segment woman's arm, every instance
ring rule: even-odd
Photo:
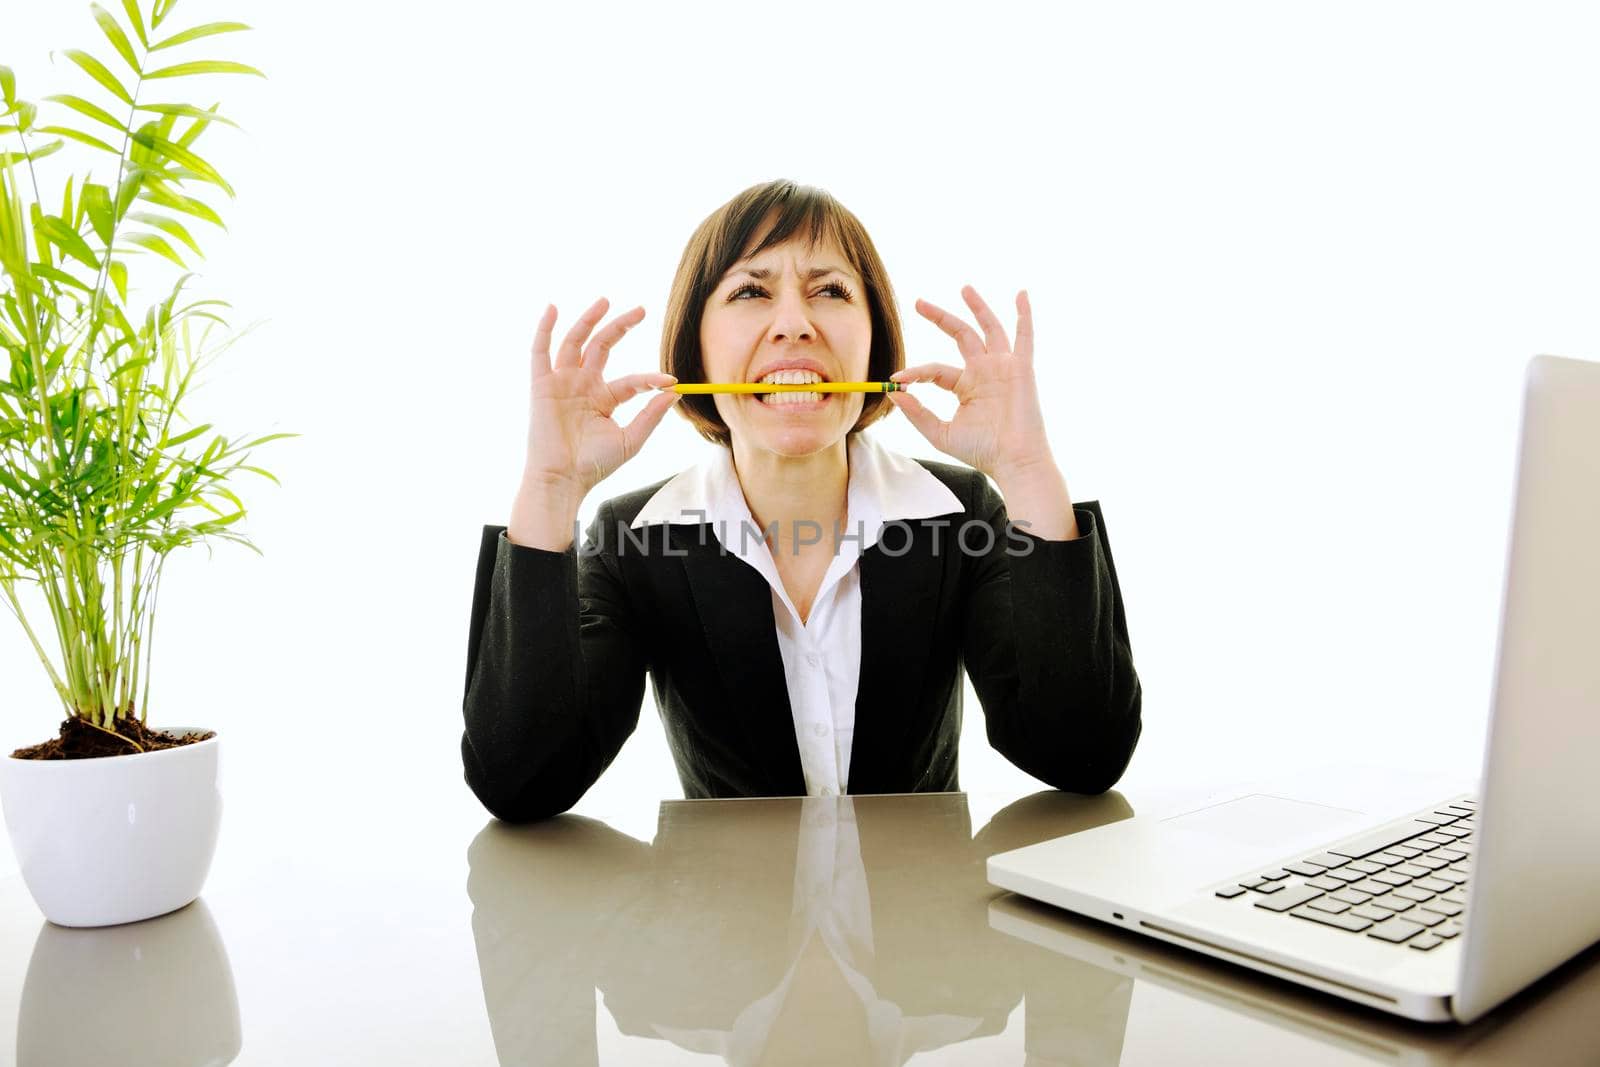
[[[610,764],[639,721],[648,657],[606,534],[614,528],[610,504],[602,504],[585,537],[583,553],[573,544],[559,552],[513,544],[500,526],[485,526],[480,552],[470,626],[462,751],[466,781],[489,811],[505,821],[523,821],[553,816],[571,808]]]
[[[983,708],[990,744],[1013,764],[1057,789],[1094,794],[1108,790],[1122,775],[1141,732],[1141,687],[1133,664],[1120,591],[1098,502],[1079,503],[1074,509],[1078,537],[1071,540],[1045,540],[1020,527],[1009,529],[1006,502],[984,474],[975,471],[972,515],[981,517],[995,531],[991,551],[962,560],[967,575],[962,638],[963,659]]]

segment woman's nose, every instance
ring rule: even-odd
[[[807,316],[804,302],[798,294],[784,293],[777,298],[774,305],[774,318],[769,329],[769,341],[775,343],[814,339],[814,329]]]

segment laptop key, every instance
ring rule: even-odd
[[[1281,869],[1274,869],[1262,873],[1261,877],[1270,881],[1278,881],[1289,877],[1289,871]]]
[[[1418,866],[1412,863],[1407,863],[1391,868],[1389,873],[1401,875],[1411,878],[1425,877],[1429,874],[1430,868]]]
[[[1423,931],[1423,926],[1399,917],[1392,917],[1384,922],[1376,924],[1370,929],[1366,931],[1368,936],[1395,943],[1401,943]]]
[[[1393,913],[1369,904],[1353,907],[1348,914],[1378,922],[1384,921],[1391,917]]]
[[[1448,939],[1453,938],[1459,935],[1461,931],[1460,925],[1455,923],[1446,923],[1429,931],[1435,936]]]
[[[1346,866],[1347,868],[1369,874],[1378,872],[1384,870],[1386,865],[1366,860],[1358,860],[1351,860]]]
[[[1374,896],[1389,893],[1393,887],[1370,879],[1365,879],[1359,882],[1351,883],[1347,888]]]
[[[1452,883],[1430,877],[1417,880],[1411,884],[1417,888],[1434,893],[1442,893],[1450,891],[1453,887]]]
[[[1367,877],[1367,872],[1353,870],[1347,867],[1342,867],[1324,872],[1326,876],[1347,883],[1355,882],[1363,880]]]
[[[1346,884],[1341,880],[1328,877],[1324,874],[1319,876],[1307,879],[1306,884],[1325,890],[1332,890],[1341,888]]]
[[[1349,859],[1342,855],[1336,855],[1325,852],[1305,858],[1303,862],[1316,865],[1325,868],[1334,868],[1343,866]]]
[[[1444,942],[1441,939],[1435,936],[1430,932],[1412,938],[1408,943],[1411,948],[1425,951],[1433,948]]]
[[[1419,903],[1434,899],[1436,894],[1430,891],[1412,886],[1404,886],[1396,889],[1393,895]]]
[[[1334,899],[1353,905],[1363,904],[1371,900],[1374,894],[1357,891],[1352,887],[1347,887],[1328,894]]]
[[[1372,880],[1393,887],[1408,885],[1413,879],[1405,875],[1395,873],[1391,870],[1372,876]]]
[[[1365,857],[1366,861],[1380,864],[1386,867],[1391,867],[1406,861],[1406,857],[1390,851],[1382,851]]]
[[[1247,891],[1244,887],[1236,885],[1231,885],[1220,889],[1216,891],[1216,896],[1229,899],[1244,895]]]
[[[1469,854],[1459,848],[1451,847],[1449,848],[1441,847],[1428,855],[1428,858],[1451,862],[1465,858]]]
[[[1255,892],[1263,894],[1271,894],[1279,892],[1285,888],[1285,884],[1281,882],[1264,881],[1257,885],[1246,886]]]
[[[1321,866],[1301,862],[1285,864],[1285,869],[1295,874],[1310,878],[1320,875],[1325,868]]]
[[[1385,851],[1391,853],[1404,857],[1414,857],[1424,853],[1427,849],[1419,848],[1405,844],[1390,845]]]
[[[1392,895],[1374,898],[1371,905],[1393,912],[1403,912],[1415,907],[1415,902]]]
[[[1410,861],[1411,865],[1422,867],[1431,870],[1437,870],[1448,866],[1449,861],[1445,859],[1437,858],[1431,855],[1422,855]]]
[[[1352,932],[1362,932],[1373,926],[1372,921],[1348,913],[1336,915],[1306,907],[1291,910],[1288,914]]]
[[[1306,906],[1333,914],[1338,914],[1351,910],[1351,905],[1334,899],[1329,896],[1307,902]],[[1442,922],[1444,917],[1440,916]]]
[[[1429,911],[1423,906],[1406,913],[1406,919],[1428,927],[1435,927],[1448,921],[1446,916]]]
[[[1433,825],[1413,820],[1391,828],[1373,832],[1329,849],[1331,853],[1352,858],[1362,858],[1372,853],[1381,851],[1417,835],[1433,829]]]
[[[1417,821],[1441,826],[1450,824],[1462,817],[1451,813],[1442,813],[1434,812],[1415,816]]]
[[[1422,908],[1446,916],[1452,917],[1459,916],[1464,910],[1462,905],[1452,903],[1440,900],[1436,900],[1423,903]]]
[[[1323,896],[1322,891],[1308,886],[1295,886],[1284,891],[1262,899],[1254,900],[1254,906],[1272,911],[1283,912]]]

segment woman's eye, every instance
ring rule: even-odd
[[[839,298],[850,301],[852,294],[844,285],[837,283],[830,283],[821,288],[818,293],[833,293]],[[730,294],[729,299],[734,300],[740,299],[744,293],[749,292],[763,296],[767,295],[765,290],[753,284],[746,284],[736,289]]]

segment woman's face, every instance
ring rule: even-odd
[[[733,266],[714,288],[703,309],[699,341],[708,382],[759,382],[777,368],[798,364],[829,381],[865,381],[871,345],[871,324],[864,285],[834,241],[825,238],[812,247],[800,235]],[[841,440],[860,417],[865,397],[859,393],[715,394],[713,399],[732,436],[743,444],[790,456],[808,455]],[[780,382],[800,378],[796,369],[777,375]]]

